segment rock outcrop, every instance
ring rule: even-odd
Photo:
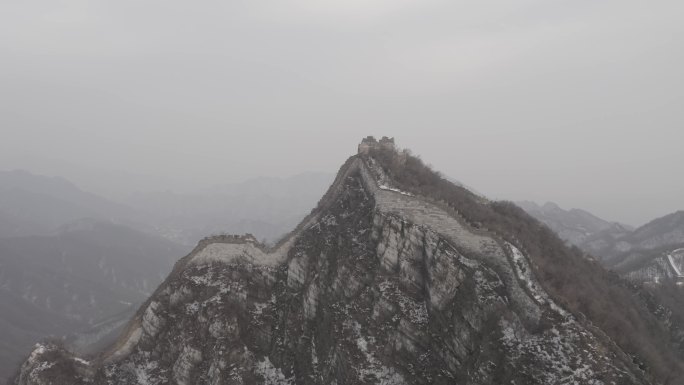
[[[650,380],[605,334],[563,308],[542,288],[524,251],[490,231],[471,225],[455,211],[427,198],[399,190],[366,153],[349,158],[316,209],[292,233],[271,249],[248,237],[223,237],[204,239],[193,252],[178,262],[173,272],[144,305],[115,345],[97,356],[81,359],[53,345],[39,345],[22,367],[14,382],[18,385],[49,384],[493,384],[647,384]]]

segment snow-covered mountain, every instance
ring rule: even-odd
[[[443,179],[416,158],[395,149],[392,140],[364,139],[357,154],[346,162],[316,208],[292,232],[272,247],[263,246],[252,236],[220,236],[203,239],[192,252],[177,263],[169,276],[140,308],[116,342],[98,354],[80,357],[52,343],[38,344],[18,372],[13,384],[371,384],[539,384],[562,383],[593,384],[642,384],[661,383],[684,374],[682,355],[673,342],[673,330],[648,308],[649,304],[634,288],[567,246],[551,232],[510,202],[491,202]]]

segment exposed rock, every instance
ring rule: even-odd
[[[427,200],[398,190],[387,180],[379,184],[378,171],[368,159],[358,155],[347,162],[317,209],[288,237],[271,250],[243,238],[207,239],[177,264],[174,271],[133,320],[116,345],[91,361],[91,370],[74,373],[70,380],[51,383],[140,384],[395,384],[574,384],[645,384],[650,382],[610,340],[560,307],[537,282],[524,252],[490,232],[470,226],[464,219]],[[74,358],[48,357],[43,352],[29,357],[16,381],[17,385],[42,384],[48,381],[41,368]]]

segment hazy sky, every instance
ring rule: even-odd
[[[445,173],[495,198],[555,201],[566,207],[582,207],[607,218],[636,224],[684,207],[684,119],[681,107],[684,100],[684,1],[590,0],[295,0],[203,1],[157,0],[3,0],[0,4],[0,169],[22,168],[74,178],[77,182],[98,184],[92,177],[131,174],[165,189],[164,177],[186,186],[232,182],[259,175],[278,176],[310,171],[335,171],[364,135],[390,135]]]

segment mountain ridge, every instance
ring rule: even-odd
[[[613,234],[634,231],[633,227],[617,222],[608,221],[593,214],[585,210],[577,208],[572,208],[568,210],[563,209],[557,204],[553,202],[547,202],[541,205],[531,201],[519,201],[515,203],[529,214],[547,225],[563,239],[573,245],[584,247],[590,239],[600,233],[609,234]]]
[[[0,236],[44,235],[58,227],[86,217],[97,218],[103,220],[115,220],[128,223],[135,223],[141,216],[131,208],[83,190],[64,178],[38,175],[23,170],[0,171],[0,212],[18,222],[25,222],[35,224],[23,231],[0,234]]]
[[[580,209],[563,210],[554,203],[548,203],[542,206],[532,202],[516,202],[526,212],[542,222],[566,241],[577,246],[599,260],[603,265],[630,280],[640,283],[682,282],[676,268],[670,268],[668,257],[670,253],[684,246],[684,211],[678,211],[652,220],[636,229],[614,222],[608,222]],[[573,212],[580,213],[583,218],[590,218],[590,222],[598,222],[598,226],[591,227],[587,222],[572,215]],[[578,232],[582,233],[580,237],[575,236]]]
[[[4,326],[0,331],[0,338],[4,343],[0,349],[0,377],[10,376],[15,367],[36,340],[50,336],[57,338],[66,337],[71,347],[87,349],[90,344],[113,338],[97,334],[108,328],[113,334],[135,311],[171,268],[175,259],[174,255],[181,255],[188,250],[169,241],[116,224],[87,219],[88,227],[81,224],[46,235],[38,235],[0,239],[0,295],[5,301],[0,302],[0,321]],[[24,314],[36,314],[30,318]]]
[[[171,274],[140,309],[117,344],[85,364],[54,346],[38,346],[18,375],[16,384],[41,383],[40,369],[44,363],[69,366],[53,374],[58,381],[104,381],[113,374],[126,383],[141,380],[189,383],[201,378],[213,382],[239,378],[249,383],[287,382],[322,383],[324,379],[355,383],[366,377],[387,383],[447,383],[456,379],[486,382],[517,379],[542,384],[565,370],[545,365],[555,362],[575,366],[570,357],[590,365],[564,374],[581,381],[599,378],[618,380],[622,383],[650,383],[647,376],[604,334],[563,308],[579,309],[559,287],[547,292],[558,283],[546,278],[549,266],[539,266],[545,248],[583,264],[589,263],[570,253],[550,232],[524,239],[540,224],[527,219],[512,205],[488,201],[443,180],[415,159],[390,147],[351,157],[342,167],[332,185],[309,216],[271,249],[259,244],[253,237],[218,237],[205,239],[187,256],[177,262]],[[636,349],[652,365],[659,356],[677,372],[677,363],[670,364],[668,347],[653,345],[648,334],[635,339],[645,347],[623,344],[623,348]],[[348,337],[335,343],[318,326],[323,325]],[[319,357],[334,366],[326,373],[317,369]],[[601,274],[593,275],[597,289],[608,283]],[[629,308],[640,306],[624,296],[614,295]],[[191,327],[184,314],[199,315],[199,322]],[[239,370],[226,370],[228,362],[242,362]],[[477,356],[500,364],[480,366]],[[652,375],[662,376],[665,368],[652,366]],[[399,335],[377,325],[396,325]],[[454,335],[454,322],[464,329],[460,336]],[[468,313],[453,312],[458,301]],[[519,217],[527,227],[511,226]],[[177,343],[159,337],[176,335]],[[355,380],[346,377],[354,373],[362,376]],[[428,354],[416,362],[418,352]],[[602,323],[591,310],[592,320]],[[611,291],[622,290],[619,282]],[[471,296],[479,290],[487,295]],[[657,349],[648,355],[644,348]],[[423,196],[417,190],[433,192]],[[208,350],[207,344],[221,347]]]

